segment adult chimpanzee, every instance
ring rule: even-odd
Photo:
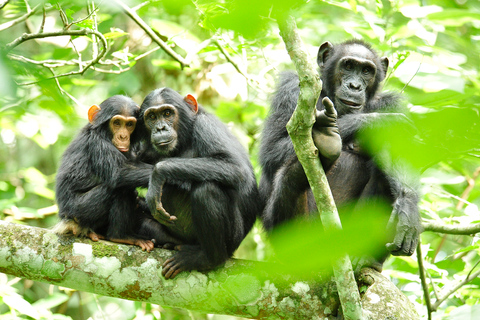
[[[86,236],[95,241],[99,239],[107,239],[114,242],[136,245],[147,251],[153,250],[154,243],[149,239],[153,239],[159,244],[178,244],[179,242],[163,232],[163,226],[153,219],[149,214],[142,211],[135,188],[139,186],[146,187],[154,166],[134,161],[131,147],[136,141],[134,131],[140,109],[131,98],[118,95],[105,100],[100,106],[94,105],[89,109],[88,115],[90,123],[86,125],[65,151],[56,179],[56,197],[59,208],[60,223],[54,228],[56,232],[62,234],[72,233],[79,236]]]
[[[388,174],[377,166],[374,161],[377,155],[370,155],[360,146],[357,133],[362,129],[379,119],[400,118],[406,119],[404,114],[400,112],[402,99],[398,94],[380,92],[380,83],[385,77],[388,65],[388,58],[379,58],[367,43],[357,40],[351,40],[335,46],[328,42],[323,43],[319,49],[317,61],[320,68],[323,87],[317,107],[317,120],[313,130],[313,137],[328,179],[336,205],[342,205],[353,201],[380,198],[386,200],[392,207],[389,226],[396,224],[396,231],[392,237],[393,241],[386,246],[393,255],[411,255],[414,251],[419,238],[420,227],[416,186],[406,181],[403,171],[397,170],[400,166],[392,165]],[[303,169],[296,156],[292,144],[285,127],[296,106],[299,93],[299,77],[293,73],[283,73],[271,106],[271,113],[264,127],[260,151],[260,162],[263,168],[260,184],[260,193],[267,203],[262,218],[267,231],[294,217],[315,211],[316,206]],[[333,145],[325,145],[324,140],[316,138],[324,130],[330,130],[330,141]],[[334,133],[337,124],[342,141],[341,151]],[[382,262],[387,255],[385,250],[378,262]],[[337,121],[331,102],[339,115]]]
[[[153,90],[145,99],[141,107],[141,114],[146,132],[146,151],[141,159],[156,164],[149,185],[146,199],[153,216],[168,228],[170,233],[185,243],[176,247],[177,252],[163,264],[162,274],[167,278],[174,278],[179,272],[189,270],[208,270],[220,265],[230,257],[250,230],[257,216],[260,212],[259,196],[254,173],[247,154],[238,141],[218,119],[204,111],[192,96],[188,95],[184,98],[169,87]]]

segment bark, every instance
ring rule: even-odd
[[[316,66],[312,64],[297,30],[296,24],[293,17],[277,18],[281,36],[285,43],[288,52],[296,68],[299,78],[300,92],[296,109],[287,125],[287,130],[291,139],[298,158],[303,167],[314,195],[321,218],[325,230],[337,230],[342,228],[338,213],[328,182],[312,138],[312,130],[315,120],[316,104],[320,95],[322,87],[319,75]],[[350,259],[346,254],[332,265],[345,319],[358,320],[365,319],[362,315],[362,307]]]
[[[143,251],[139,248],[105,241],[93,242],[89,240],[63,236],[59,236],[48,230],[0,221],[0,272],[24,278],[108,296],[200,311],[207,313],[225,314],[258,319],[337,319],[335,315],[339,305],[334,282],[326,281],[321,284],[307,281],[294,280],[291,276],[274,273],[275,265],[267,263],[232,259],[223,267],[207,273],[194,272],[183,272],[172,280],[165,280],[161,275],[161,264],[173,253],[163,249],[156,249],[149,253]],[[380,274],[370,269],[364,269],[359,280],[366,319],[419,319],[413,306],[403,294],[388,280]]]

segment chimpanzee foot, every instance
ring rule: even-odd
[[[99,234],[92,231],[91,231],[87,233],[87,237],[91,239],[92,241],[97,242],[97,241],[105,239],[105,237]]]

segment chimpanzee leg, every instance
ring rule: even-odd
[[[359,198],[355,210],[364,214],[369,213],[375,215],[369,218],[379,224],[373,229],[380,230],[379,229],[385,230],[391,209],[391,198],[390,188],[384,174],[371,161],[369,164],[370,178]],[[389,252],[383,244],[389,240],[393,235],[387,234],[391,231],[387,229],[384,235],[385,238],[378,242],[379,245],[371,250],[375,254],[368,254],[357,259],[356,271],[360,271],[361,267],[370,267],[375,269],[380,272],[382,271],[383,263],[389,255]],[[358,219],[362,219],[362,217],[355,217]]]
[[[72,196],[67,206],[60,213],[60,217],[75,220],[81,228],[85,228],[104,235],[107,231],[109,219],[108,218],[109,213],[112,202],[111,189],[102,185],[98,185],[87,192],[78,194]]]
[[[155,240],[154,241],[155,246],[164,248],[173,249],[175,245],[181,244],[183,242],[178,239],[170,235],[165,227],[149,215],[142,213],[138,213],[137,217],[139,218],[138,236],[143,239]]]
[[[189,270],[208,270],[224,262],[232,254],[234,249],[227,248],[227,244],[233,242],[233,233],[236,228],[241,228],[243,233],[243,226],[235,226],[236,219],[232,219],[232,211],[234,207],[233,201],[223,189],[214,183],[206,182],[192,186],[191,199],[192,217],[197,239],[199,245],[184,245],[178,246],[178,252],[164,263],[162,274],[167,278],[174,278],[179,272]]]
[[[309,184],[302,166],[295,155],[281,167],[277,172],[274,179],[272,191],[267,201],[262,218],[264,226],[267,230],[271,230],[275,226],[291,219],[298,214],[304,214],[309,212],[307,198],[296,201],[308,188]]]
[[[150,240],[144,239],[135,231],[139,229],[140,221],[140,217],[135,216],[136,198],[136,194],[133,189],[123,188],[119,188],[112,191],[112,197],[113,199],[109,215],[109,227],[106,235],[107,239],[113,242],[135,245],[140,246],[142,250],[151,251],[154,247],[154,243]]]

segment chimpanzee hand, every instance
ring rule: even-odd
[[[393,210],[387,226],[389,230],[395,229],[395,236],[392,243],[387,243],[386,246],[392,255],[398,256],[403,255],[408,256],[412,255],[416,248],[421,230],[421,226],[416,202],[406,197],[398,197],[393,205]]]
[[[316,113],[316,121],[312,131],[312,135],[315,145],[319,151],[322,161],[323,166],[327,168],[331,166],[335,160],[339,157],[342,147],[342,139],[341,139],[337,124],[337,112],[332,101],[327,96],[321,101],[325,109]]]
[[[174,216],[171,216],[163,207],[161,200],[162,197],[164,180],[159,177],[155,170],[154,170],[150,179],[148,190],[146,196],[146,201],[153,217],[158,221],[166,225],[173,225],[175,220],[178,219]]]

